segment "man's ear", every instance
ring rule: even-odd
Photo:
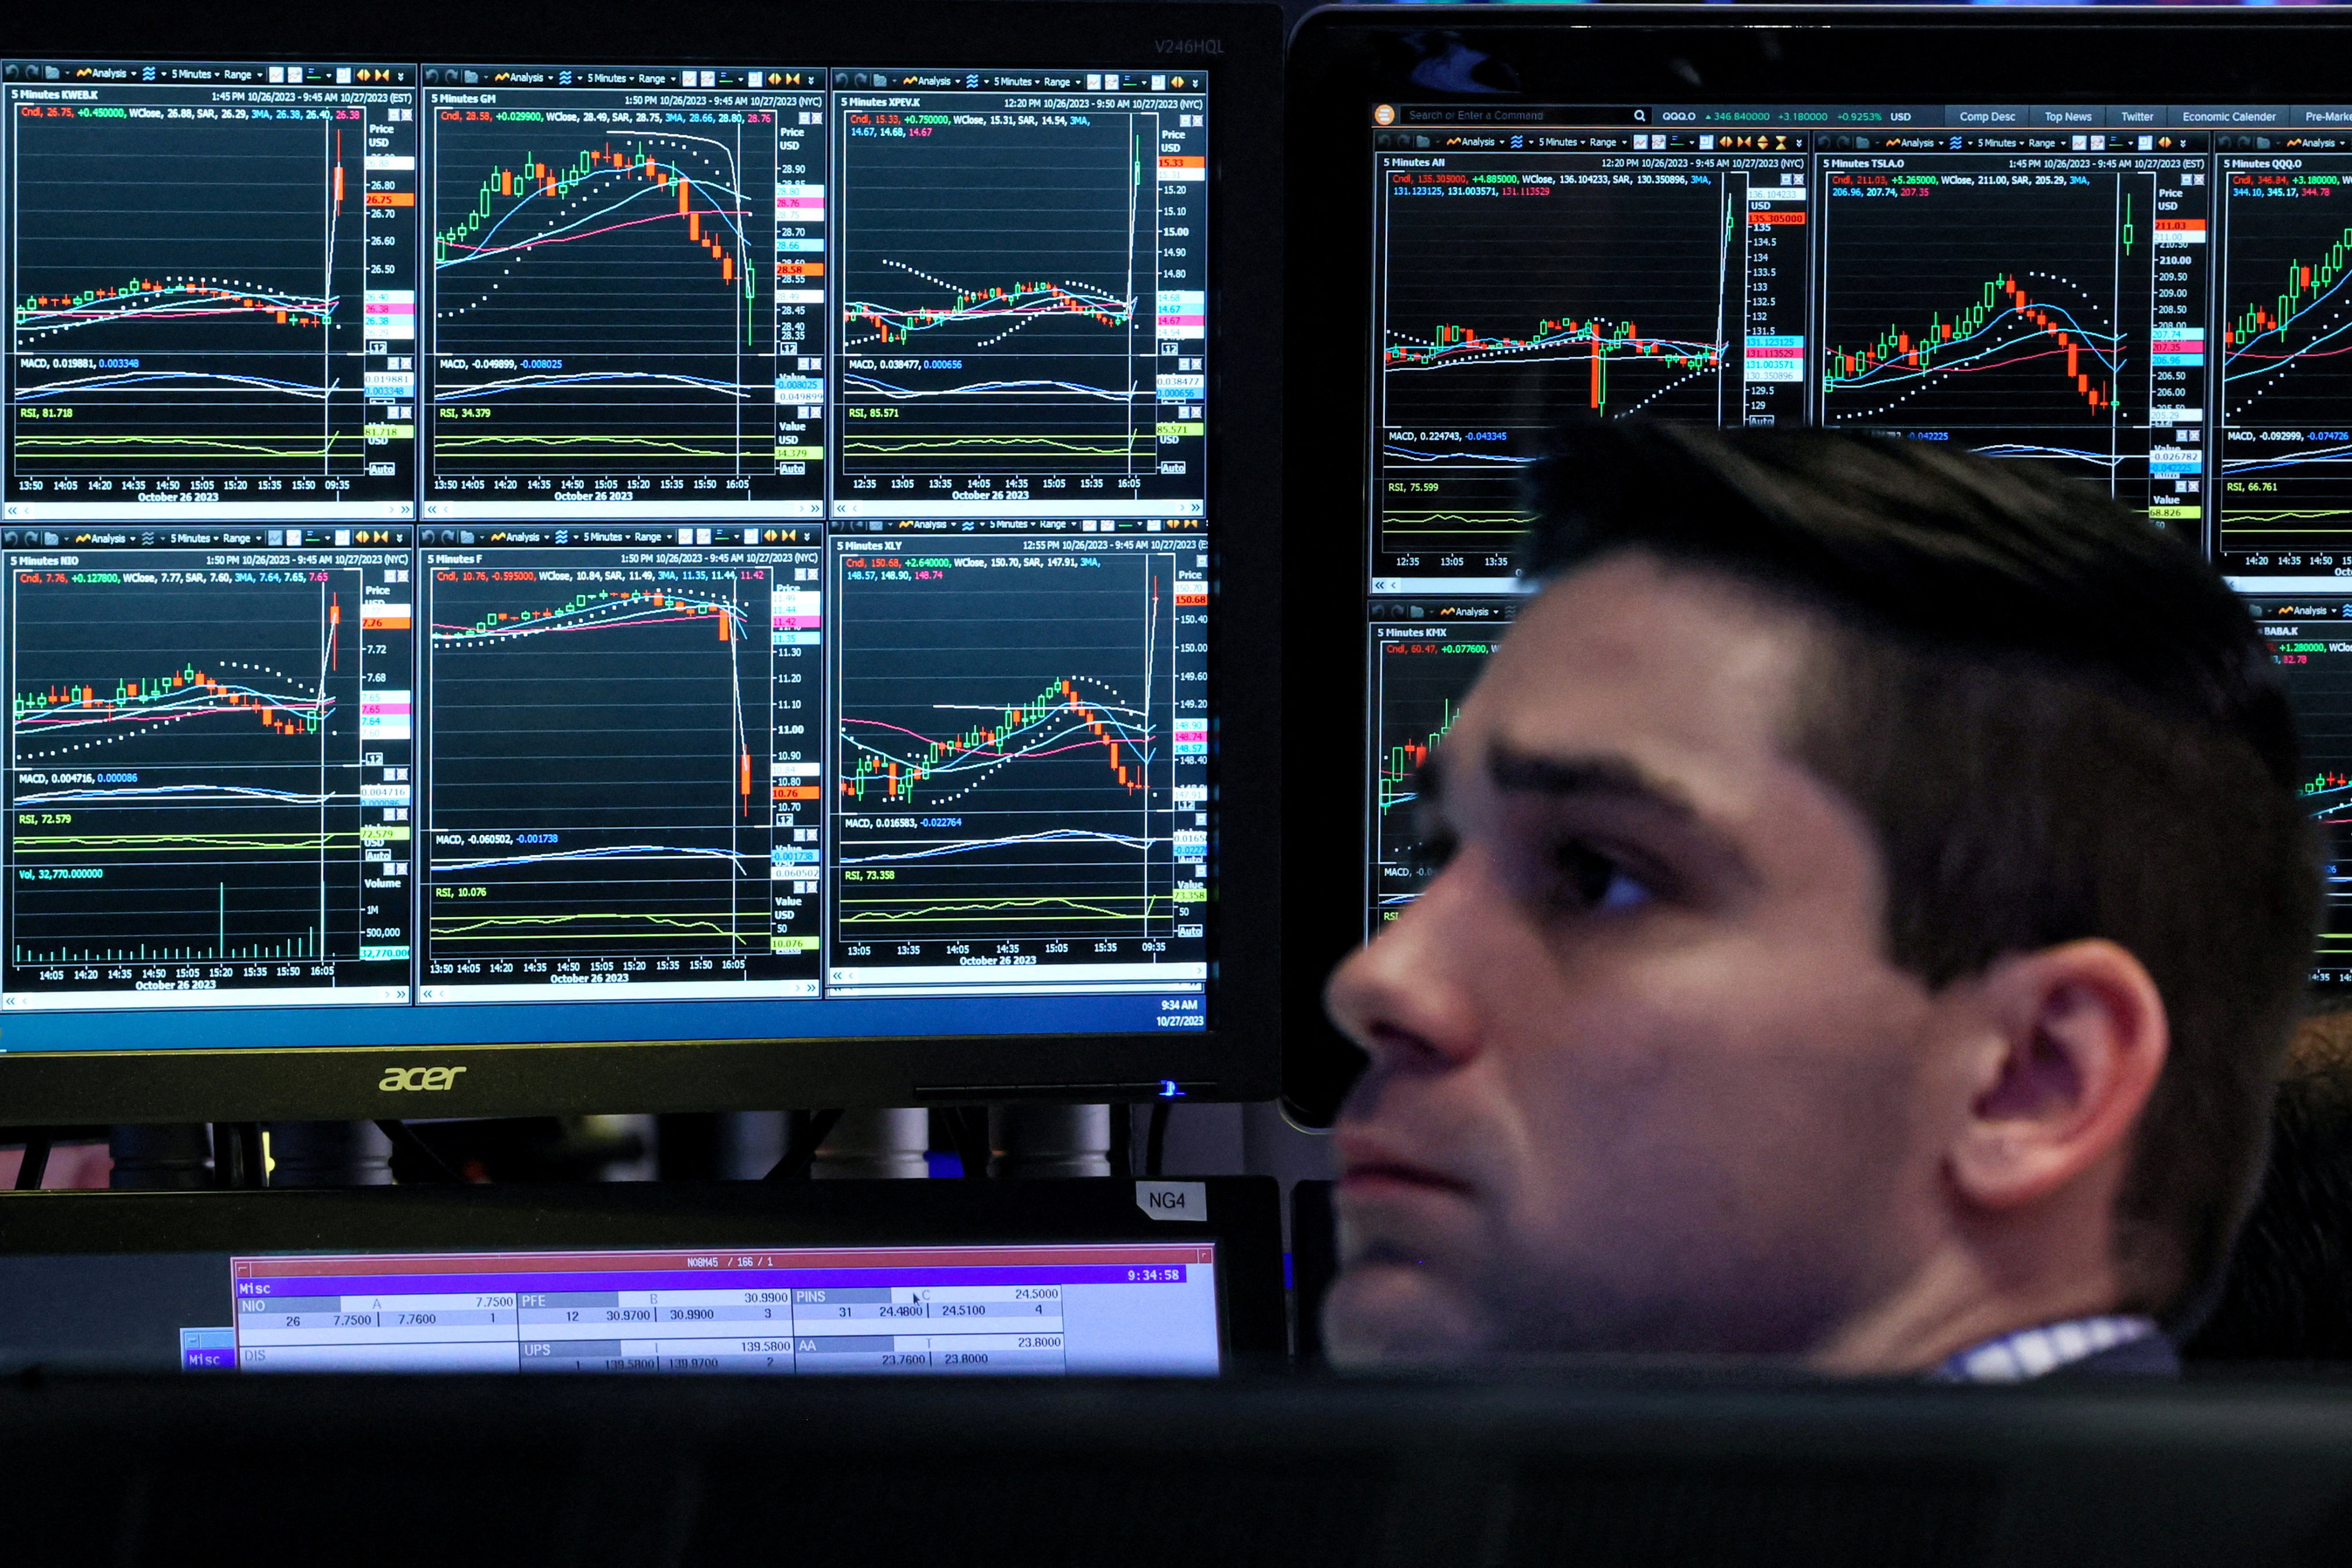
[[[2037,1203],[2104,1160],[2127,1152],[2136,1123],[2159,1077],[2168,1048],[2168,1025],[2159,992],[2142,963],[2124,947],[2105,939],[2085,939],[1998,961],[1977,984],[1976,999],[1990,1027],[1967,1120],[1950,1152],[1950,1174],[1961,1195],[1983,1209],[2008,1209]]]

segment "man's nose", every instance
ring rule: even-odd
[[[1481,895],[1476,866],[1458,855],[1379,937],[1339,965],[1326,987],[1326,1006],[1334,1022],[1372,1058],[1372,1071],[1440,1071],[1465,1064],[1476,1054],[1480,1034],[1475,992],[1465,977],[1477,972],[1480,931],[1491,915],[1491,893]]]

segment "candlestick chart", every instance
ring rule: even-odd
[[[278,491],[363,480],[368,467],[361,307],[367,269],[359,110],[282,119],[235,110],[199,121],[100,106],[67,108],[15,121],[10,333],[12,493],[82,500],[125,492],[241,491],[268,478]]]
[[[2092,416],[2113,400],[2116,374],[2120,364],[2119,333],[2085,328],[2086,309],[2036,300],[2011,272],[1985,280],[1977,299],[1947,320],[1934,313],[1916,333],[1890,324],[1867,344],[1832,346],[1827,355],[1823,386],[1827,395],[1865,399],[1878,394],[1887,407],[1935,387],[1938,378],[1988,374],[2045,360],[2058,377],[2062,398],[2068,390]]]
[[[1175,874],[1177,752],[1205,732],[1174,712],[1181,666],[1199,668],[1176,629],[1178,552],[1169,550],[1059,557],[1051,563],[971,554],[910,561],[845,555],[836,618],[837,702],[835,813],[835,949],[862,965],[955,962],[955,950],[1074,963],[1172,936],[1179,920],[1199,920]]]
[[[31,990],[126,988],[189,964],[229,987],[347,982],[371,960],[405,975],[404,908],[376,916],[362,910],[362,693],[370,662],[361,644],[362,568],[251,569],[231,583],[199,573],[142,572],[130,560],[115,572],[18,574],[11,627],[9,985]]]
[[[1713,174],[1672,174],[1636,187],[1582,169],[1588,161],[1521,157],[1485,161],[1467,170],[1385,170],[1381,190],[1386,261],[1380,290],[1378,548],[1407,568],[1478,554],[1504,564],[1524,519],[1517,499],[1521,469],[1538,432],[1564,421],[1634,416],[1717,423],[1738,415],[1738,385],[1725,369],[1741,314],[1741,258],[1725,185]]]
[[[1887,170],[1831,172],[1822,202],[1822,332],[1816,386],[1824,424],[1950,441],[1988,456],[2049,465],[2168,521],[2201,516],[2198,455],[2172,430],[2199,423],[2204,345],[2202,189],[2174,172],[2116,165],[2039,174],[2039,163],[1923,157],[1895,161]]]
[[[1417,897],[1430,873],[1416,805],[1422,768],[1451,731],[1465,696],[1503,630],[1502,626],[1454,627],[1425,622],[1408,626],[1377,626],[1372,636],[1372,714],[1369,811],[1370,896],[1368,935],[1396,916]]]
[[[431,563],[427,694],[435,722],[428,744],[430,862],[424,882],[427,973],[442,984],[560,984],[582,975],[640,980],[758,978],[772,965],[769,568],[716,561],[659,571],[623,570],[580,554],[550,552],[488,569]]]
[[[2273,170],[2268,161],[2246,161],[2255,166],[2227,171],[2221,346],[2223,433],[2220,546],[2233,563],[2249,552],[2332,551],[2352,546],[2352,444],[2344,437],[2345,409],[2352,404],[2352,289],[2346,273],[2352,258],[2352,211],[2333,172]]]
[[[501,489],[561,490],[599,479],[681,477],[723,491],[776,473],[775,129],[770,112],[720,113],[690,132],[664,127],[658,115],[633,127],[605,113],[604,134],[569,138],[534,113],[452,117],[436,123],[432,243],[436,350],[428,436],[435,489],[456,492],[478,477]]]
[[[840,464],[853,489],[886,489],[893,479],[984,476],[996,481],[1132,481],[1128,489],[1150,489],[1159,463],[1161,414],[1156,396],[1160,200],[1158,114],[1105,110],[1053,121],[1029,117],[849,115],[843,143]]]

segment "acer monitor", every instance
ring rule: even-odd
[[[933,1375],[1214,1374],[1286,1353],[1280,1216],[1272,1177],[918,1184],[881,1181],[385,1188],[322,1192],[10,1194],[0,1249],[0,1367],[65,1372],[595,1373]]]
[[[14,1122],[439,1115],[1269,1092],[1274,1077],[1278,495],[1278,10],[1251,5],[994,4],[621,9],[586,29],[553,6],[242,11],[231,29],[186,8],[20,17],[0,61],[7,330],[0,664],[12,700],[0,830],[0,1092]]]
[[[1719,426],[1811,424],[1943,443],[2069,476],[2197,542],[2263,617],[2306,722],[2312,814],[2340,841],[2352,789],[2341,622],[2352,571],[2352,380],[2341,367],[2352,240],[2352,99],[2328,65],[2352,39],[2352,26],[2328,11],[1610,7],[1324,9],[1303,23],[1290,56],[1290,517],[1295,574],[1317,555],[1316,594],[1294,604],[1286,681],[1333,718],[1297,743],[1351,759],[1348,808],[1335,808],[1337,763],[1291,777],[1290,1099],[1312,1121],[1331,1115],[1354,1059],[1320,1020],[1312,989],[1334,960],[1409,907],[1425,874],[1413,825],[1414,776],[1528,587],[1515,566],[1522,474],[1548,429],[1569,421],[1639,417]],[[2352,879],[2338,868],[2314,983],[2352,983]]]

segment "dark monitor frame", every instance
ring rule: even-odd
[[[1284,679],[1292,710],[1319,721],[1291,738],[1286,853],[1285,1102],[1301,1121],[1328,1124],[1362,1058],[1322,1017],[1322,980],[1363,939],[1361,774],[1369,751],[1363,615],[1370,566],[1366,522],[1374,216],[1366,156],[1369,105],[1381,101],[1628,105],[1652,103],[2335,103],[2347,97],[2339,63],[2352,42],[2352,19],[2323,11],[2175,7],[1642,6],[1331,6],[1311,13],[1294,34],[1288,69],[1288,542],[1293,583]],[[1479,90],[1454,92],[1410,79],[1424,58],[1452,50]],[[1346,757],[1348,805],[1333,809],[1329,758]]]
[[[1139,1208],[1135,1179],[1034,1181],[838,1181],[522,1184],[190,1193],[33,1193],[0,1195],[0,1258],[154,1254],[552,1250],[577,1248],[1013,1245],[1092,1242],[1213,1243],[1218,1248],[1219,1321],[1227,1370],[1278,1363],[1288,1352],[1279,1195],[1273,1177],[1206,1177],[1205,1221],[1155,1220]]]
[[[1212,71],[1210,273],[1218,431],[1208,454],[1216,626],[1209,672],[1217,813],[1208,1029],[1155,1033],[644,1040],[625,1043],[95,1051],[0,1057],[0,1106],[19,1124],[449,1116],[1029,1100],[1136,1100],[1167,1089],[1200,1099],[1265,1099],[1277,1087],[1281,554],[1280,177],[1282,13],[1272,4],[1064,4],[1050,0],[882,0],[852,7],[725,0],[683,9],[622,7],[583,31],[577,13],[535,0],[448,7],[400,7],[366,16],[266,0],[253,6],[138,5],[95,26],[69,12],[12,16],[5,50],[16,59],[487,59],[544,56],[557,38],[577,61],[740,64],[747,50],[840,64],[885,53],[911,66],[1207,67]],[[168,1014],[126,1022],[129,1029],[169,1029]]]

